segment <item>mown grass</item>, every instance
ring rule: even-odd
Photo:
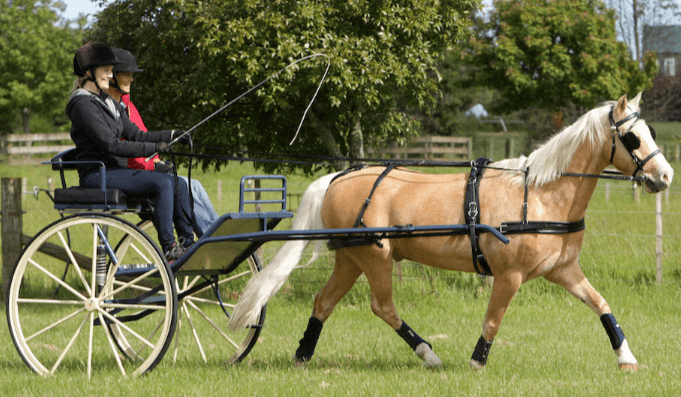
[[[665,206],[665,266],[662,284],[655,283],[654,227],[654,196],[642,194],[640,205],[634,201],[628,183],[612,182],[610,202],[605,202],[604,183],[600,183],[587,215],[587,233],[581,259],[583,270],[612,307],[641,366],[638,373],[625,373],[617,369],[616,360],[600,321],[588,308],[561,288],[539,279],[524,285],[510,306],[493,347],[487,368],[481,373],[470,371],[467,363],[477,341],[490,292],[475,276],[436,270],[416,264],[402,263],[400,274],[395,270],[395,299],[400,315],[422,336],[431,342],[444,367],[434,371],[421,368],[420,361],[393,331],[371,312],[367,285],[361,279],[326,323],[313,361],[304,368],[296,368],[290,361],[310,315],[313,296],[330,275],[331,257],[307,269],[296,270],[284,289],[269,303],[266,326],[257,345],[241,365],[202,364],[199,356],[173,364],[169,353],[154,371],[139,379],[123,378],[113,364],[95,372],[89,381],[82,367],[67,367],[53,377],[43,378],[31,373],[17,354],[6,326],[0,327],[0,388],[5,395],[99,395],[106,396],[145,395],[192,396],[223,395],[489,395],[493,396],[544,395],[551,396],[678,395],[681,387],[681,351],[677,342],[681,336],[681,269],[678,258],[681,221],[675,212],[680,200],[677,181]],[[206,187],[219,213],[237,210],[237,183],[242,174],[254,173],[250,165],[233,164],[216,173],[193,173]],[[30,235],[58,217],[43,192],[38,201],[27,195],[24,199],[24,232]],[[0,166],[0,176],[27,177],[29,190],[35,185],[46,187],[47,176],[54,176],[47,166],[16,168]],[[302,192],[311,179],[289,176],[289,190]],[[217,180],[222,180],[222,200],[217,199]],[[277,248],[265,250],[266,260]],[[102,362],[113,359],[106,356],[97,358]]]

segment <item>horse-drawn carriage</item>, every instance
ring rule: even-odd
[[[644,182],[649,191],[659,191],[671,185],[673,171],[654,143],[654,133],[637,114],[639,96],[629,103],[623,98],[590,111],[529,156],[490,164],[486,161],[471,162],[469,174],[434,175],[405,170],[391,163],[376,167],[356,167],[347,172],[325,176],[311,184],[302,199],[291,230],[273,230],[282,219],[294,217],[286,208],[286,178],[279,176],[246,176],[241,180],[239,212],[225,214],[179,259],[170,265],[145,230],[152,225],[148,220],[137,225],[118,216],[127,213],[146,214],[146,202],[131,199],[102,183],[100,189],[67,188],[63,171],[79,165],[60,155],[49,164],[62,175],[63,188],[55,190],[55,209],[70,214],[42,229],[26,247],[15,267],[6,299],[10,334],[23,360],[35,372],[47,375],[62,367],[84,367],[89,375],[93,367],[117,365],[124,374],[140,375],[154,368],[171,346],[174,333],[187,334],[182,344],[196,345],[205,361],[209,354],[232,363],[242,360],[254,346],[264,323],[266,302],[283,284],[300,259],[309,240],[329,240],[329,247],[336,250],[335,272],[316,297],[313,313],[296,355],[299,362],[311,359],[324,322],[361,274],[365,274],[372,290],[372,310],[395,330],[430,367],[441,364],[429,345],[400,319],[392,302],[392,261],[407,259],[446,269],[495,275],[494,284],[481,335],[470,362],[475,367],[483,367],[507,306],[523,282],[542,276],[561,285],[593,309],[606,329],[621,368],[636,369],[636,361],[605,300],[590,285],[579,268],[578,259],[583,237],[585,210],[602,171],[610,164],[626,175],[608,176]],[[245,212],[246,196],[258,189],[247,188],[247,179],[271,179],[277,186],[260,189],[278,197],[260,202],[281,207],[269,212]],[[264,270],[255,251],[268,241],[287,241]],[[181,347],[175,337],[174,359]],[[94,353],[103,350],[110,352],[102,357]],[[194,326],[202,320],[208,327]]]

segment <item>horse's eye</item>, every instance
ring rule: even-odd
[[[650,131],[651,137],[652,135],[653,140],[656,140],[656,133],[653,127],[649,125],[648,126]]]

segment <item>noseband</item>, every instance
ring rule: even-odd
[[[615,122],[613,113],[614,107],[610,109],[609,120],[611,126],[612,138],[613,141],[610,161],[612,164],[616,149],[616,143],[615,132],[617,132],[620,140],[631,156],[637,167],[632,176],[636,176],[643,168],[648,161],[661,152],[659,149],[655,150],[644,159],[642,160],[633,152],[639,148],[641,144],[639,137],[634,134],[630,127],[623,135],[619,128],[619,127],[632,119],[635,119],[631,126],[632,126],[641,118],[639,112],[635,112],[616,122]],[[653,127],[648,126],[654,139],[655,139],[655,133]]]

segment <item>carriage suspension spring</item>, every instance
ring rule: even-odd
[[[107,271],[107,257],[106,246],[102,244],[98,244],[96,252],[96,283],[98,288],[98,292],[101,292],[102,288],[103,288],[106,281]]]

